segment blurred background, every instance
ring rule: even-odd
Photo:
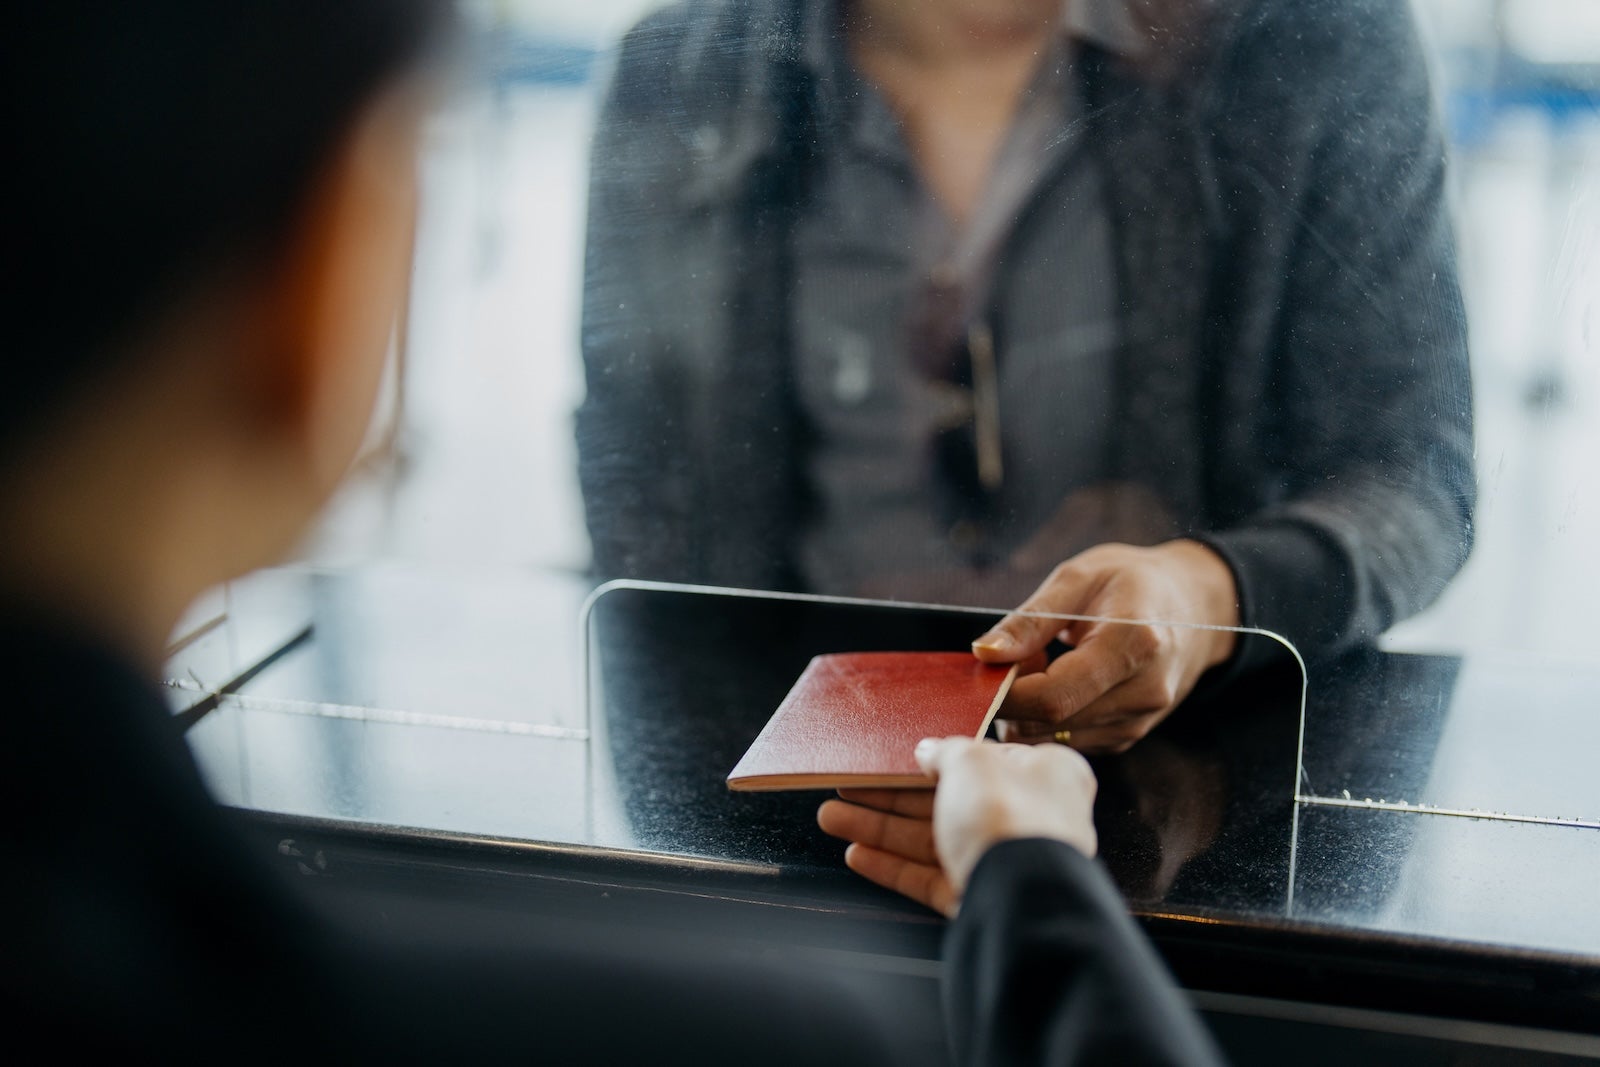
[[[583,392],[577,344],[588,144],[614,43],[653,3],[648,0],[595,0],[579,6],[542,0],[482,0],[468,7],[473,27],[469,76],[431,128],[410,322],[378,429],[393,446],[388,463],[374,463],[350,486],[304,554],[316,565],[386,562],[440,567],[580,574],[589,558],[576,479],[571,415]],[[1439,652],[1488,647],[1588,658],[1599,627],[1589,620],[1600,591],[1600,361],[1600,5],[1591,0],[1416,0],[1455,154],[1454,194],[1475,374],[1480,495],[1477,548],[1465,571],[1436,608],[1390,632],[1390,647]]]

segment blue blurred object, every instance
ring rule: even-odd
[[[512,38],[497,50],[494,67],[497,81],[508,83],[522,83],[580,85],[590,81],[600,53],[598,49],[584,45],[547,39]]]
[[[1443,54],[1446,117],[1453,142],[1461,146],[1476,146],[1490,136],[1498,120],[1508,113],[1544,113],[1558,133],[1573,122],[1600,115],[1600,65],[1554,65],[1536,62],[1503,48],[1498,50],[1464,49]]]
[[[497,87],[516,85],[578,86],[586,84],[593,78],[602,49],[594,45],[566,38],[528,34],[509,27],[485,27],[471,40],[470,47],[477,68]]]
[[[1600,114],[1600,90],[1550,84],[1524,84],[1494,88],[1469,88],[1453,90],[1446,100],[1447,119],[1452,140],[1455,144],[1470,146],[1482,143],[1490,134],[1499,118],[1509,112],[1537,111],[1544,113],[1558,129],[1577,119]]]

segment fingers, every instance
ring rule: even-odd
[[[912,862],[937,866],[932,824],[928,818],[916,818],[890,814],[884,811],[839,800],[827,800],[819,809],[817,819],[822,830],[832,836],[896,855]]]
[[[973,738],[953,736],[944,738],[925,738],[919,741],[914,751],[914,756],[923,771],[937,779],[941,766],[971,747],[983,743]]]
[[[911,861],[902,856],[856,842],[846,850],[845,860],[848,867],[874,883],[905,896],[953,919],[958,909],[959,897],[942,870],[936,865]]]
[[[1096,785],[1092,771],[1079,753],[1061,746],[1052,751],[953,737],[924,739],[916,748],[917,761],[940,782],[932,798],[931,818],[925,816],[929,793],[900,794],[881,790],[853,790],[848,799],[826,801],[818,811],[818,823],[826,832],[853,842],[846,852],[846,865],[873,882],[951,916],[957,910],[961,889],[983,853],[997,840],[1039,836],[1063,840],[1092,857],[1097,843],[1091,816]]]
[[[1058,724],[1021,719],[1017,720],[996,720],[998,740],[1004,743],[1030,744],[1051,743],[1066,743],[1056,736],[1061,730]]]
[[[1152,668],[1137,674],[1082,709],[1073,719],[1072,745],[1082,751],[1093,753],[1116,753],[1124,751],[1143,738],[1172,712],[1187,694],[1190,686],[1175,677],[1171,671]]]
[[[1097,627],[1075,649],[1058,657],[1044,672],[1017,678],[998,713],[1006,719],[1029,720],[1058,724],[1069,722],[1081,711],[1148,667],[1158,654],[1158,640],[1148,626],[1107,624]]]
[[[949,916],[954,916],[959,899],[936,857],[931,819],[934,795],[930,790],[841,790],[842,800],[827,800],[818,811],[818,823],[826,833],[852,842],[845,852],[846,865],[869,880]]]
[[[1126,751],[1143,738],[1162,718],[1155,714],[1130,715],[1091,725],[1081,725],[1081,719],[1075,719],[1068,739],[1064,741],[1057,737],[1053,724],[1042,724],[1029,721],[1002,722],[1001,741],[1023,745],[1060,745],[1088,755],[1118,754]]]
[[[985,852],[997,842],[1014,838],[1039,836],[1065,841],[1092,856],[1095,843],[1091,813],[1096,780],[1080,753],[1060,745],[1038,746],[943,742],[938,759],[940,773],[933,824],[936,853],[951,885],[959,892]]]
[[[1187,693],[1187,687],[1156,670],[1147,670],[1116,686],[1072,715],[1070,719],[1070,747],[1091,754],[1113,754],[1123,752],[1142,739],[1173,711]],[[1056,742],[1059,725],[1055,722],[1018,719],[999,722],[999,733],[1002,741],[1029,744]]]
[[[974,654],[982,661],[992,663],[1018,662],[1042,652],[1054,636],[1064,628],[1060,618],[1046,618],[1039,615],[1080,613],[1102,580],[1102,572],[1069,561],[1060,565],[1016,611],[1008,615],[972,644]]]
[[[933,789],[859,789],[846,788],[838,790],[839,797],[844,801],[890,813],[915,818],[930,818],[933,812],[934,794]]]
[[[1079,752],[1092,756],[1116,755],[1126,752],[1146,734],[1154,724],[1153,720],[1147,727],[1139,728],[1131,723],[1126,726],[1119,724],[1093,728],[1074,733],[1070,745]]]

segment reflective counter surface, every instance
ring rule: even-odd
[[[577,577],[438,575],[382,569],[332,573],[271,572],[237,594],[234,631],[311,632],[198,717],[187,736],[219,800],[312,832],[370,823],[374,841],[461,849],[546,841],[548,862],[641,870],[645,879],[713,878],[721,893],[813,911],[844,910],[914,930],[915,952],[936,953],[934,917],[853,877],[813,819],[821,793],[730,794],[722,780],[811,656],[824,651],[962,647],[988,624],[984,615],[631,588],[613,589],[596,599],[584,633],[577,620],[587,588]],[[1182,979],[1193,987],[1275,995],[1294,974],[1299,996],[1355,1005],[1405,1002],[1434,1013],[1600,1031],[1600,832],[1584,824],[1600,813],[1591,765],[1600,747],[1600,672],[1588,667],[1363,651],[1312,671],[1301,738],[1302,675],[1291,660],[1262,675],[1207,688],[1128,754],[1094,761],[1102,784],[1096,812],[1105,864]],[[176,705],[218,688],[242,663],[198,644],[173,661]],[[1519,820],[1426,812],[1421,806],[1514,814]],[[1296,756],[1302,753],[1304,801],[1296,802]]]

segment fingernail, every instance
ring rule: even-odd
[[[1009,634],[1001,630],[994,630],[985,634],[971,643],[974,650],[980,649],[1002,653],[1010,651],[1015,647],[1016,642]]]

